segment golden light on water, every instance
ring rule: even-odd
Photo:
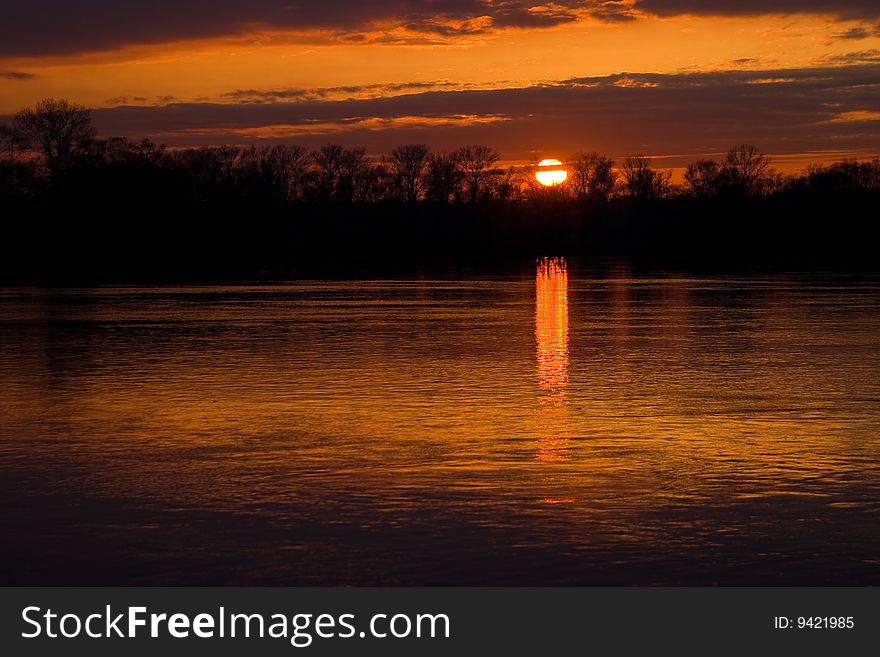
[[[535,175],[538,182],[544,186],[550,187],[561,184],[567,179],[568,173],[561,161],[557,159],[543,159],[539,164]]]
[[[359,583],[383,582],[401,575],[430,582],[440,568],[467,583],[535,571],[535,583],[571,585],[575,554],[647,573],[648,583],[691,582],[697,572],[719,578],[717,544],[693,551],[690,539],[727,532],[742,539],[730,543],[731,578],[756,577],[777,566],[789,580],[842,560],[854,578],[876,575],[876,540],[854,549],[852,538],[876,536],[876,473],[865,465],[880,463],[880,379],[876,375],[880,290],[843,281],[773,275],[752,280],[674,276],[640,277],[628,266],[614,265],[607,275],[582,276],[562,258],[537,260],[525,279],[304,281],[268,285],[3,291],[0,333],[0,467],[13,474],[5,496],[11,526],[28,527],[28,541],[8,554],[6,564],[28,577],[129,577],[132,560],[144,566],[137,577],[157,583],[192,576],[194,566],[205,579],[247,572],[257,581],[338,582],[362,570],[364,551],[327,551],[327,514],[343,518],[331,536],[356,542],[366,528],[396,564],[379,559]],[[788,552],[754,563],[756,543],[807,555],[803,572],[789,572]],[[485,545],[496,540],[517,548],[500,569],[486,571]],[[192,529],[207,515],[224,531],[221,544]],[[657,553],[658,522],[671,519],[668,552]],[[425,553],[426,533],[452,535]],[[96,559],[59,559],[70,545]],[[157,558],[190,550],[194,559]],[[459,567],[473,556],[474,570]],[[59,332],[58,321],[77,327]]]
[[[544,258],[537,263],[536,282],[536,305],[535,324],[537,379],[541,395],[539,399],[543,435],[535,458],[544,461],[559,461],[568,459],[568,421],[565,396],[568,383],[569,353],[568,273],[565,258]]]
[[[546,391],[563,394],[568,378],[569,350],[568,346],[569,326],[567,289],[568,285],[568,274],[565,260],[560,258],[546,258],[538,262],[536,277],[536,350],[537,371],[539,388]]]

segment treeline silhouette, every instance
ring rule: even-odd
[[[451,153],[435,153],[423,144],[403,144],[381,158],[370,158],[363,149],[330,144],[313,151],[294,145],[170,149],[152,142],[97,138],[87,109],[64,100],[47,99],[15,115],[10,125],[0,126],[0,200],[3,210],[3,276],[72,279],[77,277],[136,278],[186,275],[212,277],[379,268],[545,255],[621,255],[667,263],[811,263],[873,265],[880,186],[880,160],[813,166],[800,175],[785,175],[773,169],[769,158],[752,145],[734,146],[721,161],[702,159],[688,165],[681,184],[672,184],[672,171],[655,169],[649,157],[633,155],[618,163],[595,152],[575,152],[565,164],[570,174],[564,184],[544,189],[534,177],[535,166],[502,167],[497,151],[484,145],[465,146]]]

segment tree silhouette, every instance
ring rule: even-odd
[[[324,145],[310,155],[314,171],[315,191],[318,200],[324,202],[332,201],[343,202],[364,201],[375,196],[378,179],[370,159],[366,157],[365,151],[363,147],[347,149],[338,144]]]
[[[423,144],[409,144],[396,147],[387,158],[388,165],[394,193],[408,203],[413,203],[424,197],[426,184],[426,176],[429,166],[429,148]]]
[[[4,164],[16,164],[22,161],[27,147],[24,139],[19,131],[10,126],[0,125],[0,161]]]
[[[35,156],[37,164],[43,167],[51,178],[55,178],[60,174],[70,169],[76,158],[87,151],[93,139],[95,131],[91,124],[90,113],[86,108],[63,99],[46,99],[38,102],[34,109],[23,109],[14,116],[14,128],[24,141],[28,148]]]
[[[365,148],[359,147],[350,149],[344,149],[342,155],[339,179],[335,193],[335,200],[342,202],[366,201],[372,199],[376,183],[371,160],[365,155]]]
[[[331,144],[322,146],[311,154],[311,160],[315,170],[314,180],[316,196],[319,201],[328,202],[333,198],[341,177],[345,149],[339,144]]]
[[[761,193],[768,174],[769,160],[761,151],[752,145],[742,144],[734,147],[727,153],[723,170],[724,183],[729,186],[732,190],[745,195],[757,194]]]
[[[359,163],[358,167],[353,171],[353,195],[352,200],[362,203],[373,203],[395,198],[388,183],[389,173],[383,162],[376,162],[369,158],[364,157]]]
[[[636,200],[643,201],[662,198],[668,195],[671,191],[670,183],[672,175],[672,171],[656,171],[651,168],[649,159],[641,154],[625,158],[622,170],[625,191],[626,195]]]
[[[700,159],[688,165],[684,174],[684,177],[687,187],[695,197],[704,199],[716,196],[721,190],[721,182],[722,170],[718,163],[714,160]]]
[[[473,204],[485,196],[491,185],[492,178],[496,175],[492,167],[500,157],[499,153],[490,147],[481,145],[473,145],[460,148],[455,155],[456,164],[461,174],[465,188],[465,199]]]
[[[511,166],[498,174],[494,181],[493,190],[493,197],[499,201],[506,203],[521,202],[523,199],[523,189],[528,186],[525,172],[520,168]]]
[[[808,168],[806,178],[802,181],[802,185],[811,190],[826,194],[843,194],[855,192],[861,190],[880,190],[880,160],[874,160],[870,162],[862,162],[846,160],[827,166],[812,165]]]
[[[437,203],[448,203],[459,199],[461,187],[461,176],[457,166],[455,154],[431,154],[428,158],[425,181],[425,192],[427,200]]]
[[[759,242],[766,248],[793,248],[827,236],[831,244],[874,244],[867,230],[880,194],[880,162],[845,161],[825,166],[811,166],[804,175],[783,175],[771,169],[768,157],[751,145],[734,146],[721,161],[696,160],[684,172],[686,200],[671,184],[671,171],[656,171],[646,155],[630,156],[617,171],[612,160],[595,152],[575,152],[568,161],[568,182],[544,189],[535,178],[533,165],[498,167],[499,154],[488,146],[470,145],[449,154],[431,153],[424,144],[404,144],[372,159],[364,149],[329,143],[311,152],[298,145],[234,146],[168,149],[147,140],[136,142],[119,137],[96,139],[86,109],[66,101],[49,99],[17,114],[10,125],[0,128],[0,207],[5,209],[6,244],[17,245],[26,235],[38,253],[97,252],[103,239],[121,254],[139,243],[145,254],[165,246],[197,259],[210,252],[230,262],[250,256],[309,257],[312,248],[338,249],[339,254],[373,253],[413,244],[413,253],[441,254],[460,245],[482,253],[525,252],[533,246],[554,249],[609,244],[624,250],[662,248],[662,241],[678,248],[723,239],[732,254]],[[71,209],[83,216],[82,222],[58,222],[48,239],[41,236],[47,222],[66,217]],[[729,205],[702,202],[712,197],[737,201]],[[843,229],[823,225],[831,218],[847,224]],[[703,218],[711,211],[714,226],[704,226]],[[55,238],[54,251],[38,247]],[[463,201],[476,205],[462,212]],[[118,221],[122,208],[127,221]],[[770,226],[765,218],[779,219]]]
[[[247,159],[240,148],[232,146],[214,146],[171,152],[170,157],[172,165],[180,175],[189,181],[189,201],[196,204],[204,204],[216,198],[230,196],[239,191],[242,168]]]
[[[245,176],[252,185],[286,203],[291,203],[302,199],[306,188],[308,173],[308,151],[301,146],[283,145],[275,145],[258,149],[253,146],[244,150],[241,156],[241,164]]]
[[[614,170],[614,164],[613,160],[594,152],[587,153],[579,152],[571,156],[568,166],[569,173],[568,184],[578,201],[585,206],[591,202],[598,202],[607,203],[613,192],[617,179],[617,174]]]
[[[30,181],[30,169],[27,165],[27,145],[19,131],[12,127],[0,124],[0,190],[11,192],[22,193],[27,187]]]

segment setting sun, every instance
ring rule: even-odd
[[[543,159],[538,165],[536,176],[537,180],[544,186],[555,186],[561,184],[567,179],[568,173],[561,161],[557,159]]]

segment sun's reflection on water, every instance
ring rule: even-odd
[[[318,281],[239,287],[0,290],[0,470],[7,525],[29,530],[0,566],[8,581],[81,583],[90,577],[127,583],[177,583],[195,576],[207,583],[353,583],[647,584],[734,583],[742,581],[880,583],[876,556],[880,507],[880,280],[782,276],[738,278],[642,277],[626,269],[596,273],[568,260],[535,260],[525,279]]]
[[[536,275],[536,306],[535,317],[536,361],[542,436],[535,458],[546,461],[567,460],[568,424],[566,401],[566,388],[568,384],[569,352],[568,272],[566,260],[562,258],[543,258],[538,261]]]

